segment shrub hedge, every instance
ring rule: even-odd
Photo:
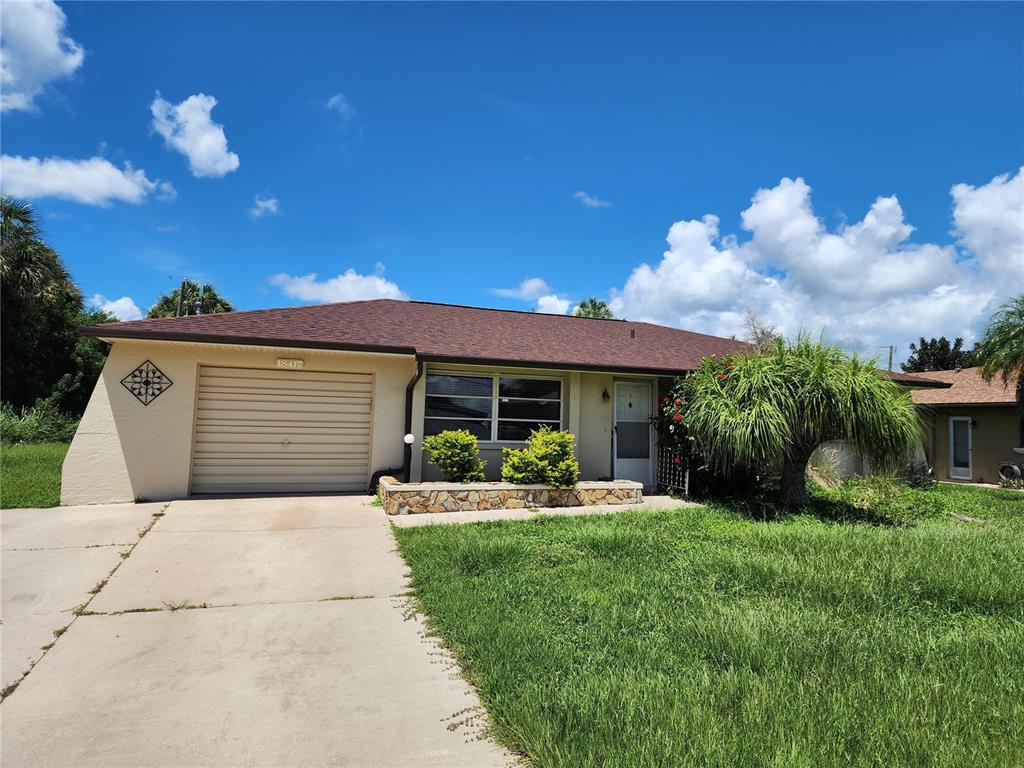
[[[523,484],[543,484],[561,488],[571,488],[577,483],[580,469],[574,453],[574,435],[565,431],[555,431],[546,426],[531,433],[527,447],[523,449],[503,449],[502,479],[507,482]]]
[[[443,480],[450,482],[476,482],[484,480],[484,462],[479,453],[477,438],[467,430],[449,430],[424,438],[423,447],[427,453],[429,461],[440,468]]]

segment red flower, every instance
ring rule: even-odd
[[[673,416],[674,421],[678,423],[682,421],[683,417],[681,413],[676,412]]]
[[[717,373],[717,378],[720,380],[727,378],[727,374],[723,373],[719,373],[718,375]]]
[[[682,403],[681,399],[677,398],[674,403],[676,407],[680,407],[682,404]]]
[[[677,456],[673,458],[673,463],[677,465],[682,463],[680,457]]]

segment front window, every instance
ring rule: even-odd
[[[497,440],[504,441],[525,441],[532,431],[546,425],[556,430],[560,428],[561,410],[561,381],[553,379],[534,379],[500,376],[499,381]]]
[[[430,435],[453,429],[466,429],[480,440],[492,440],[493,377],[438,374],[428,374],[426,383],[425,434]]]
[[[448,429],[466,429],[482,441],[502,441],[513,442],[526,441],[531,431],[546,425],[554,429],[560,429],[562,388],[560,379],[548,378],[529,378],[518,376],[431,373],[426,376],[425,435],[432,435]]]

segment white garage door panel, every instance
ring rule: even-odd
[[[364,490],[368,481],[372,404],[372,376],[366,374],[200,367],[192,473],[192,492],[199,493],[319,492]]]

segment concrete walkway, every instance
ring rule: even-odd
[[[364,496],[174,501],[169,504],[3,511],[2,663],[5,686],[31,668],[1,706],[3,766],[426,766],[502,767],[513,763],[511,756],[481,736],[484,716],[476,696],[406,606],[406,567],[396,552],[386,516]],[[54,642],[53,629],[67,628]]]

